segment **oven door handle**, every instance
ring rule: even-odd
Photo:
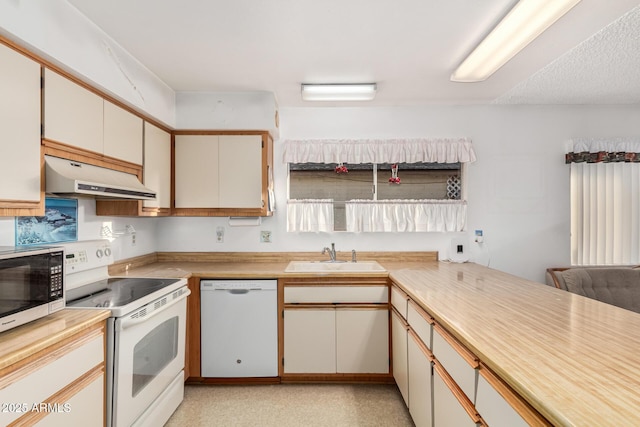
[[[187,298],[187,296],[191,294],[191,291],[185,287],[181,292],[179,296],[158,308],[154,309],[150,311],[145,311],[143,315],[140,310],[121,319],[120,326],[119,330],[124,330],[139,324],[147,321],[151,318],[161,313],[170,308],[174,305]],[[138,313],[140,313],[135,317],[131,317]]]

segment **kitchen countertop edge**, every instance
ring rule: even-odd
[[[0,334],[0,356],[0,373],[23,360],[44,350],[51,346],[88,328],[110,317],[110,310],[88,310],[64,309],[47,316],[4,332]]]

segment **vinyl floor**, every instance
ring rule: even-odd
[[[410,427],[414,425],[396,385],[332,384],[278,384],[276,385],[185,385],[185,399],[164,427],[201,426],[281,427],[342,426],[361,426]]]

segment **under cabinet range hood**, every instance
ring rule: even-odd
[[[156,192],[145,187],[139,180],[136,175],[106,168],[46,155],[45,166],[46,193],[57,194],[64,194],[87,195],[120,199],[156,200]]]

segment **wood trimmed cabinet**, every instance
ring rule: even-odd
[[[42,215],[44,211],[44,195],[41,172],[40,124],[41,120],[41,98],[40,93],[41,71],[40,64],[8,46],[0,43],[0,116],[0,216],[31,215]]]
[[[394,378],[406,405],[409,406],[409,394],[408,363],[409,359],[408,350],[409,326],[406,320],[406,309],[409,296],[395,287],[391,289],[391,299],[392,305],[391,310],[391,332],[392,354],[392,369]]]
[[[272,216],[271,204],[273,155],[273,140],[268,131],[174,131],[174,170],[172,174],[174,182],[174,191],[172,216]]]
[[[43,138],[52,141],[64,144],[99,155],[103,154],[104,142],[104,103],[102,97],[49,68],[44,68],[43,95]]]
[[[170,133],[146,121],[144,127],[144,157],[143,166],[144,180],[144,184],[157,192],[157,199],[153,201],[148,200],[142,201],[142,212],[147,213],[155,211],[159,214],[169,214],[171,206],[171,177],[172,153],[172,137]]]
[[[293,278],[279,279],[283,294],[281,307],[282,315],[280,354],[280,375],[282,382],[297,381],[359,381],[392,382],[389,364],[389,292],[386,278],[323,277],[319,278]]]
[[[142,201],[134,200],[96,200],[96,215],[123,216],[169,216],[171,212],[171,176],[172,154],[172,138],[171,133],[145,121],[144,126],[144,147],[142,181],[148,188],[155,190],[157,195],[156,200],[146,200]]]
[[[21,326],[14,330],[3,333],[3,344],[12,347],[18,342],[28,347],[31,337],[37,336],[52,342],[34,353],[0,369],[0,401],[4,405],[0,414],[0,425],[20,426],[25,425],[51,426],[66,425],[103,426],[106,420],[105,373],[105,354],[106,348],[104,319],[87,325],[77,332],[59,340],[51,339],[58,331],[64,334],[64,328],[73,314],[67,315],[62,312],[52,315],[57,320],[44,320]]]
[[[401,320],[406,320],[408,330],[407,349],[397,347],[404,345],[404,340],[392,337],[394,344],[394,361],[397,354],[407,353],[408,408],[417,427],[500,426],[550,426],[546,419],[533,408],[427,312],[392,282],[391,286],[392,304],[392,312]],[[391,333],[403,333],[403,328],[395,327]],[[406,379],[402,378],[398,382],[399,386]],[[401,316],[406,312],[406,317]]]
[[[188,280],[188,286],[191,293],[188,297],[187,302],[187,311],[185,353],[185,381],[190,379],[201,378],[201,320],[200,311],[201,307],[200,290],[200,278],[191,276]]]
[[[102,156],[135,165],[142,165],[143,141],[143,119],[104,98],[95,92],[46,67],[44,73],[43,106],[43,138],[50,141],[60,143],[86,152],[90,155]]]
[[[271,216],[273,212],[273,138],[268,131],[254,130],[225,131],[219,130],[189,131],[174,131],[128,106],[102,91],[82,81],[48,61],[0,36],[0,57],[3,67],[0,71],[0,131],[1,141],[0,177],[8,185],[0,186],[0,216],[43,215],[45,202],[44,154],[133,174],[159,195],[157,201],[115,200],[96,200],[96,215],[113,216]],[[199,151],[179,142],[175,152],[174,133],[180,141],[207,136],[216,139],[215,157],[212,150]],[[205,166],[197,167],[202,160]]]

